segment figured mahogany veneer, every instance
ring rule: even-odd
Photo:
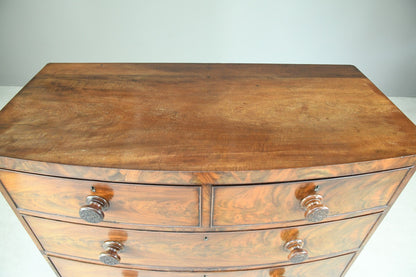
[[[18,173],[4,170],[0,172],[0,179],[21,212],[26,213],[30,211],[64,216],[79,219],[79,208],[85,204],[86,196],[91,195],[96,195],[108,200],[111,205],[105,213],[104,223],[132,224],[145,228],[165,229],[169,227],[187,226],[200,227],[200,188],[192,186],[161,186],[137,184],[122,184],[103,182],[65,179]],[[213,191],[212,222],[212,226],[227,226],[231,229],[248,227],[238,225],[249,225],[277,223],[299,221],[305,225],[304,211],[300,204],[302,198],[315,193],[315,189],[318,185],[318,192],[325,198],[324,202],[330,209],[330,216],[344,217],[349,214],[353,215],[374,209],[383,209],[391,198],[407,172],[408,168],[404,169],[332,179],[289,183],[235,186],[213,186]],[[36,186],[27,186],[27,184],[36,184]]]
[[[416,127],[354,66],[340,65],[203,64],[47,64],[0,113],[0,190],[47,259],[61,277],[100,275],[128,277],[145,276],[207,277],[218,276],[276,277],[315,276],[330,277],[343,276],[415,171],[416,157]]]
[[[317,193],[323,197],[323,202],[329,209],[329,216],[336,216],[378,207],[386,206],[409,169],[398,170],[340,178],[321,180],[313,180],[305,182],[235,186],[214,186],[213,191],[213,226],[236,225],[252,225],[268,223],[305,220],[304,212],[300,206],[301,200],[306,196]]]
[[[200,223],[200,187],[194,186],[173,186],[125,184],[110,183],[94,181],[56,178],[0,170],[0,179],[19,209],[35,211],[43,213],[60,215],[79,219],[79,210],[86,202],[86,197],[90,195],[97,195],[109,200],[110,206],[105,213],[104,221],[114,223],[124,223],[138,225],[153,225],[161,227],[190,226],[198,227]],[[32,186],[26,184],[37,184]]]
[[[151,269],[163,268],[167,270],[190,270],[195,269],[207,271],[213,268],[226,269],[253,268],[266,265],[289,263],[288,254],[284,246],[289,241],[298,238],[304,241],[304,248],[309,252],[309,259],[314,259],[356,251],[380,215],[375,214],[366,216],[326,223],[322,223],[319,227],[312,225],[293,228],[260,230],[239,232],[188,233],[172,232],[155,232],[124,230],[119,230],[54,221],[27,216],[25,218],[31,228],[37,236],[44,249],[49,253],[58,253],[66,256],[98,261],[103,242],[108,240],[121,242],[125,247],[120,256],[122,265],[133,266]]]
[[[345,267],[352,258],[352,254],[345,255],[319,261],[312,262],[300,265],[290,265],[282,267],[276,267],[256,270],[242,271],[216,272],[166,272],[118,268],[104,266],[81,262],[77,262],[56,257],[50,258],[59,271],[65,276],[89,277],[93,276],[110,277],[197,277],[246,277],[274,277],[297,276],[307,277],[326,276],[340,276]]]

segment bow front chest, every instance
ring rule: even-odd
[[[416,161],[416,127],[354,66],[327,65],[215,64],[47,64],[0,113],[0,171],[1,191],[44,256],[59,276],[144,277],[232,277],[236,276],[259,277],[328,277],[343,276],[412,175]]]

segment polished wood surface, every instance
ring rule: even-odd
[[[23,174],[10,171],[0,170],[0,179],[16,204],[17,208],[31,210],[49,214],[55,214],[70,217],[79,218],[79,208],[85,204],[87,195],[96,195],[106,198],[110,203],[110,207],[105,213],[104,221],[114,223],[168,227],[183,226],[199,227],[200,223],[200,188],[195,186],[171,186],[105,183],[93,181],[55,178],[30,174]]]
[[[372,215],[337,221],[293,228],[274,229],[238,232],[187,233],[175,232],[153,232],[111,229],[107,228],[74,224],[26,216],[26,220],[36,235],[48,254],[53,253],[85,259],[97,262],[104,241],[110,240],[122,243],[125,248],[120,254],[121,260],[120,265],[152,269],[196,270],[229,269],[253,268],[261,266],[290,263],[288,259],[289,252],[283,246],[288,242],[295,239],[301,239],[305,242],[303,248],[309,252],[309,260],[356,251],[379,216],[379,214]]]
[[[339,277],[352,256],[352,254],[348,254],[333,258],[307,263],[300,265],[291,265],[283,267],[244,271],[218,272],[161,272],[120,268],[110,267],[74,261],[55,257],[49,257],[58,270],[65,276],[89,277],[93,276],[108,277],[205,277],[223,277],[310,277]]]
[[[397,199],[416,171],[416,167],[412,167],[408,172],[397,190],[390,201],[389,200],[388,206],[381,215],[374,226],[373,227],[368,234],[361,246],[345,269],[344,273],[342,276],[347,272],[353,263],[358,257],[368,241],[369,241],[371,237],[377,229],[380,224],[381,224],[391,208],[393,207],[394,203]],[[396,227],[398,237],[399,235],[400,237],[402,228],[406,228],[405,224],[403,225],[397,225]],[[380,255],[383,255],[383,252],[381,252]]]
[[[172,179],[178,179],[184,171],[202,172],[202,178],[213,177],[219,179],[234,172],[263,170],[269,176],[268,170],[303,168],[357,163],[404,157],[413,159],[416,152],[416,130],[411,122],[362,74],[354,66],[304,65],[183,64],[49,64],[0,112],[0,154],[9,164],[21,160],[6,160],[12,158],[57,164],[132,170],[136,177],[145,171],[151,175],[158,171],[169,171]],[[204,176],[205,171],[217,173]],[[202,180],[187,180],[194,183]]]
[[[408,168],[404,169],[340,178],[317,180],[302,182],[256,185],[232,186],[213,186],[213,226],[252,225],[268,223],[275,223],[289,221],[305,221],[304,211],[300,205],[301,199],[308,195],[318,193],[323,196],[323,202],[329,209],[329,217],[356,212],[377,207],[385,207],[408,171]]]
[[[416,162],[416,128],[355,66],[244,64],[47,64],[0,113],[0,189],[46,258],[51,259],[62,276],[201,276],[266,276],[270,277],[297,276],[341,276],[373,232],[413,173]]]
[[[407,157],[399,157],[382,160],[346,164],[300,168],[293,168],[270,170],[246,171],[206,171],[200,172],[188,171],[176,172],[168,171],[140,170],[109,168],[68,165],[19,159],[7,157],[0,157],[0,163],[3,168],[23,172],[27,172],[54,176],[117,182],[188,185],[215,184],[251,184],[303,180],[335,177],[374,172],[398,168],[413,166],[416,162],[416,156],[409,156]]]
[[[104,223],[120,223],[152,228],[200,227],[200,188],[185,186],[156,186],[132,184],[121,184],[47,177],[31,174],[24,174],[2,170],[0,174],[0,179],[12,197],[18,209],[75,218],[79,218],[79,208],[85,204],[85,200],[88,195],[97,195],[109,200],[110,208],[105,212]],[[229,227],[243,225],[245,229],[250,225],[267,224],[300,221],[296,224],[305,224],[304,211],[300,204],[300,199],[314,192],[315,187],[319,186],[318,193],[324,196],[324,204],[330,207],[330,217],[343,215],[350,216],[355,212],[361,212],[375,208],[384,208],[405,175],[408,169],[390,171],[342,178],[280,184],[213,187],[213,195],[208,195],[204,202],[213,202],[212,219],[210,210],[205,214],[212,223],[213,227]],[[92,186],[95,191],[91,191]]]

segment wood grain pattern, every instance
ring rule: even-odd
[[[343,269],[351,258],[352,254],[345,255],[319,261],[307,263],[300,265],[291,265],[283,267],[273,268],[269,268],[258,270],[242,271],[220,272],[163,272],[128,269],[110,267],[80,262],[54,257],[50,258],[59,271],[65,276],[89,277],[93,276],[108,277],[196,277],[211,277],[215,276],[234,277],[317,277],[336,277],[341,275]]]
[[[342,275],[343,276],[346,274],[352,264],[364,248],[366,244],[369,240],[378,227],[382,222],[389,211],[392,207],[394,203],[397,199],[416,171],[416,167],[412,167],[408,172],[398,188],[397,189],[392,197],[389,202],[389,205],[380,216],[376,223],[370,231],[365,239],[362,244],[360,248],[355,254],[345,269]],[[402,227],[403,229],[403,226],[396,226],[397,235],[398,233],[399,235]],[[382,253],[379,254],[382,255]]]
[[[32,240],[36,246],[41,252],[43,257],[50,266],[57,276],[60,276],[52,263],[49,258],[45,255],[41,244],[38,240],[36,236],[31,229],[23,217],[16,209],[13,201],[1,182],[0,180],[0,191],[6,201],[12,209],[18,219]]]
[[[18,219],[36,246],[41,252],[43,249],[40,243],[35,235],[24,219],[22,215],[16,209],[13,200],[10,196],[6,189],[4,187],[0,179],[0,191],[6,201],[12,209]]]
[[[416,156],[408,156],[381,160],[335,165],[309,167],[305,168],[295,168],[268,170],[246,171],[183,171],[179,172],[171,171],[139,170],[80,166],[25,160],[7,157],[0,157],[0,168],[13,170],[23,172],[34,173],[53,176],[116,182],[185,185],[217,184],[221,185],[232,184],[247,184],[266,183],[290,181],[316,179],[351,175],[381,171],[412,166],[416,163]]]
[[[416,163],[416,128],[355,66],[303,65],[209,64],[47,64],[0,113],[0,169],[1,190],[41,250],[57,264],[65,276],[101,275],[106,276],[273,276],[340,276],[354,253],[358,253],[414,171],[409,171]],[[312,192],[316,185],[331,213],[323,223],[306,225],[299,204],[301,199]],[[98,225],[82,224],[77,214],[87,195],[106,197],[112,205],[105,213],[105,221]],[[103,242],[108,240],[120,241],[126,248],[120,253],[121,264],[113,268],[98,265]],[[283,245],[293,239],[301,239],[310,256],[306,264],[290,265]]]
[[[369,212],[374,208],[383,209],[408,169],[391,171],[336,179],[318,180],[305,183],[289,183],[249,186],[214,187],[213,200],[214,206],[212,215],[213,219],[211,226],[211,191],[210,186],[206,186],[204,196],[200,198],[200,187],[181,186],[181,187],[107,183],[93,181],[56,178],[0,170],[0,178],[20,211],[25,214],[31,214],[32,211],[61,216],[71,217],[73,222],[79,219],[78,209],[85,204],[85,196],[90,195],[98,195],[110,200],[111,205],[109,210],[105,212],[105,221],[97,225],[131,228],[135,226],[145,229],[149,228],[157,230],[168,229],[175,230],[200,227],[200,219],[205,221],[202,227],[206,230],[211,227],[230,230],[238,228],[249,229],[258,224],[273,224],[277,226],[286,222],[296,225],[308,223],[303,219],[304,212],[296,198],[296,193],[301,187],[320,185],[319,193],[324,196],[324,202],[331,207],[330,216],[340,218],[347,216],[352,216],[354,212],[362,213]],[[91,192],[92,186],[96,189],[95,193]],[[202,210],[201,200],[205,204]],[[200,210],[204,211],[201,219]]]
[[[345,164],[352,164],[404,157],[413,160],[416,153],[416,128],[372,83],[353,66],[337,66],[210,64],[49,64],[33,79],[24,88],[0,113],[0,156],[6,160],[6,164],[24,160],[65,165],[132,170],[133,178],[140,174],[140,179],[148,183],[150,177],[158,171],[168,171],[172,179],[181,178],[181,173],[192,171],[192,174],[184,173],[189,182],[196,183],[213,179],[220,183],[235,172],[266,171],[260,174],[270,175],[270,170],[317,167]]]
[[[48,177],[30,174],[25,174],[8,171],[0,170],[0,179],[16,204],[17,208],[37,211],[49,214],[56,214],[69,217],[79,218],[79,208],[85,204],[85,200],[88,195],[98,195],[110,201],[110,208],[105,213],[105,222],[141,225],[173,227],[177,226],[200,227],[200,188],[195,186],[171,186],[105,183],[96,181],[78,180]],[[93,185],[95,192],[90,191]]]
[[[368,174],[349,177],[288,183],[236,186],[213,186],[213,226],[250,225],[269,223],[278,223],[288,221],[303,221],[307,223],[304,216],[304,211],[300,205],[300,200],[308,195],[313,194],[315,187],[319,186],[318,193],[323,196],[323,203],[330,209],[329,217],[361,211],[377,207],[385,207],[408,171],[405,169]]]
[[[294,228],[233,232],[192,233],[168,232],[124,231],[100,227],[79,225],[27,216],[25,218],[48,253],[54,253],[82,258],[97,262],[102,243],[107,240],[124,240],[125,251],[120,254],[122,265],[129,267],[137,267],[150,269],[201,270],[242,269],[269,266],[288,263],[288,253],[283,247],[287,240],[294,239],[287,234],[296,233],[299,239],[305,240],[304,248],[309,252],[309,260],[356,251],[379,216],[378,214],[331,222]]]

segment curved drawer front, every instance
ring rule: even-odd
[[[348,177],[302,182],[256,185],[226,186],[213,186],[213,209],[212,226],[231,226],[269,224],[282,222],[305,221],[305,213],[300,204],[303,198],[312,194],[320,194],[323,198],[323,204],[329,208],[329,217],[361,211],[377,207],[385,207],[409,169],[402,169]]]
[[[305,277],[335,277],[340,276],[354,254],[349,254],[333,258],[297,265],[291,265],[283,267],[269,268],[259,270],[220,272],[161,272],[109,267],[63,259],[62,258],[50,257],[51,260],[60,273],[64,276],[91,277],[91,276],[110,277],[197,277],[211,277],[215,276],[234,277],[296,277],[300,276]]]
[[[80,207],[86,204],[86,197],[90,195],[97,195],[108,200],[110,204],[109,210],[105,211],[104,222],[159,226],[193,226],[198,227],[200,223],[200,186],[171,186],[106,183],[94,181],[57,178],[6,171],[1,170],[0,179],[18,208],[27,210],[78,218]]]
[[[291,240],[300,239],[304,241],[304,247],[309,253],[309,259],[320,258],[357,250],[380,214],[371,215],[326,223],[290,228],[232,232],[192,233],[170,232],[153,232],[115,229],[69,223],[26,216],[26,220],[47,252],[60,254],[98,261],[99,254],[103,251],[102,246],[103,242],[108,240],[122,242],[125,247],[124,251],[120,253],[121,263],[126,266],[133,265],[150,269],[154,268],[181,269],[197,268],[204,270],[215,268],[230,269],[242,267],[246,268],[284,263],[288,263],[288,253],[284,248],[285,243]]]

